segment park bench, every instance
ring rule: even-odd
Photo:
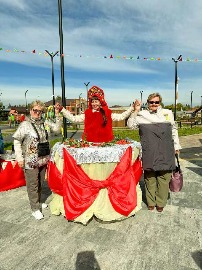
[[[198,119],[192,118],[188,119],[182,119],[178,121],[177,122],[180,128],[182,128],[183,125],[190,125],[191,127],[191,129],[194,125],[198,125],[198,121],[199,123]]]

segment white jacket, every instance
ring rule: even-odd
[[[79,123],[84,122],[85,118],[85,114],[84,113],[79,115],[75,115],[75,116],[69,111],[64,108],[61,111],[64,117],[68,119],[70,121],[74,123]],[[112,121],[120,121],[126,119],[130,115],[133,110],[133,107],[130,107],[130,108],[122,113],[112,113],[111,118],[112,116]]]
[[[52,122],[48,120],[43,121],[42,119],[38,121],[33,120],[35,119],[30,119],[28,118],[20,124],[13,136],[14,140],[14,146],[16,159],[18,162],[23,161],[25,165],[25,169],[31,169],[33,168],[42,166],[48,163],[49,159],[49,156],[39,157],[38,158],[38,154],[37,147],[39,142],[38,137],[31,123],[31,122],[34,123],[40,137],[40,142],[45,142],[47,141],[45,132],[44,127],[45,125],[45,129],[49,132],[52,131],[56,133],[60,132],[62,124],[61,118],[57,117],[56,119],[56,123]]]
[[[142,124],[161,123],[170,122],[172,127],[172,137],[174,142],[174,146],[175,150],[177,150],[181,149],[181,147],[179,141],[178,133],[178,129],[174,120],[173,114],[171,110],[165,109],[163,109],[160,105],[157,110],[158,111],[154,113],[154,112],[147,110],[143,110],[137,113],[136,112],[132,113],[130,117],[127,122],[127,126],[131,129],[135,129],[139,128],[139,125]]]

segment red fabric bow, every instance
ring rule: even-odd
[[[62,175],[56,166],[51,160],[48,164],[47,172],[48,184],[50,188],[53,192],[58,194],[62,196],[63,196],[63,190],[62,179]]]
[[[56,166],[51,162],[49,163],[48,174],[48,179],[49,185],[52,191],[62,196],[63,194],[63,199],[66,218],[69,220],[73,220],[87,210],[92,204],[98,196],[100,189],[107,188],[110,201],[114,209],[121,214],[127,216],[133,211],[137,204],[136,184],[139,182],[142,174],[142,168],[139,156],[131,167],[132,149],[133,148],[129,147],[118,164],[115,169],[107,179],[102,181],[98,180],[91,180],[88,176],[76,162],[70,154],[64,149],[64,163],[63,174],[62,176]]]

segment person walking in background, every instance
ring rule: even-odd
[[[11,115],[8,115],[8,124],[11,129]]]
[[[13,125],[14,128],[16,125],[15,115],[13,114],[9,115],[11,116],[11,126],[10,127]]]
[[[142,158],[147,205],[149,210],[154,210],[155,206],[158,212],[162,212],[167,202],[169,190],[169,184],[172,171],[176,169],[175,160],[175,153],[179,153],[181,147],[179,143],[178,131],[174,120],[172,111],[161,107],[162,98],[159,93],[154,93],[149,95],[147,100],[148,108],[147,110],[140,111],[141,107],[141,103],[139,100],[135,100],[134,105],[134,110],[127,122],[128,127],[131,129],[135,129],[139,128],[140,139],[142,147]]]
[[[13,109],[12,112],[9,113],[8,120],[9,126],[11,129],[13,125],[14,128],[16,125],[15,116],[15,112]]]
[[[30,204],[32,210],[32,214],[38,221],[44,217],[41,211],[41,208],[46,208],[47,204],[41,202],[41,196],[42,186],[44,181],[47,164],[49,160],[50,149],[48,141],[48,131],[52,130],[54,132],[60,132],[62,122],[58,116],[59,112],[56,108],[55,112],[56,114],[56,122],[44,121],[41,116],[45,108],[44,103],[38,100],[35,101],[30,104],[30,117],[26,117],[26,118],[18,127],[16,131],[13,136],[14,140],[14,147],[16,159],[20,167],[24,169],[27,188],[28,196]]]
[[[82,137],[82,139],[87,141],[96,143],[109,142],[113,140],[114,138],[112,127],[112,121],[120,121],[125,119],[129,117],[134,108],[132,106],[127,110],[121,114],[113,113],[108,107],[106,102],[104,98],[104,92],[100,87],[94,86],[88,90],[89,107],[84,113],[76,116],[72,115],[70,111],[69,111],[64,108],[58,103],[54,106],[62,113],[65,118],[74,123],[79,123],[84,122],[84,131]]]

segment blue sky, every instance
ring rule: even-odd
[[[62,0],[63,14],[63,27],[66,98],[78,98],[81,93],[82,98],[86,98],[86,88],[84,84],[90,81],[89,86],[96,85],[104,89],[106,99],[109,105],[128,105],[135,99],[140,97],[140,91],[143,91],[143,103],[150,93],[158,92],[162,94],[164,104],[174,104],[175,74],[175,69],[172,57],[177,58],[181,53],[183,61],[178,63],[178,69],[179,83],[178,87],[179,97],[178,101],[184,104],[190,104],[192,90],[193,105],[201,105],[202,87],[202,38],[201,32],[202,26],[202,1],[196,0],[133,0]],[[44,55],[45,50],[55,52],[60,49],[58,18],[58,0],[45,1],[37,0],[32,1],[24,0],[0,0],[0,49],[0,94],[0,99],[5,105],[12,104],[25,104],[25,91],[28,90],[27,95],[28,103],[36,99],[47,101],[52,99],[51,63],[50,58]],[[60,65],[60,57],[55,56],[54,60],[55,88],[55,96],[62,95]],[[153,57],[160,60],[149,60]],[[185,61],[188,57],[192,61]],[[194,61],[196,58],[201,61]],[[114,58],[109,58],[111,54]],[[32,53],[34,49],[36,53]]]

